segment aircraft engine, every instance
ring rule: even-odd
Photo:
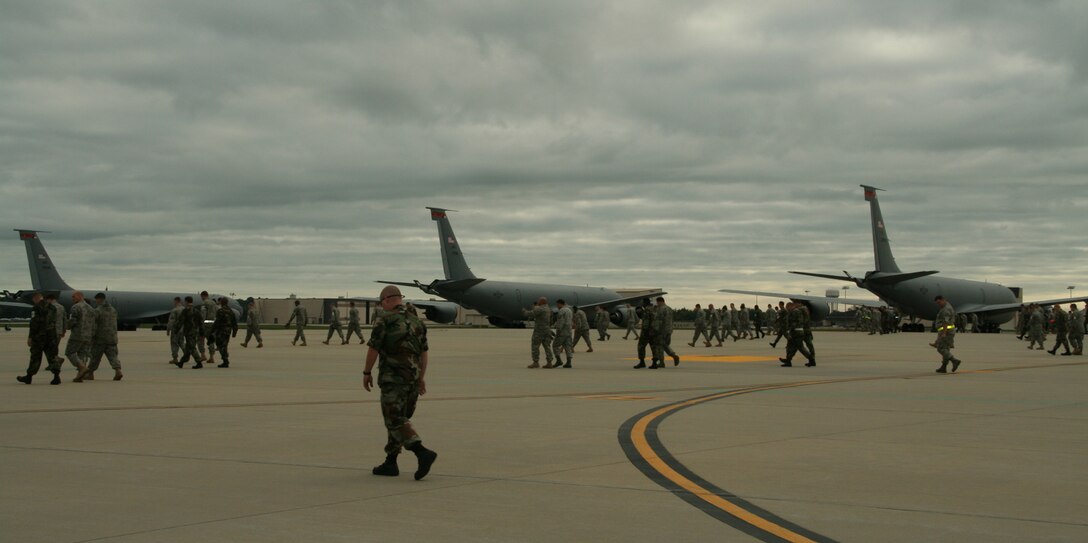
[[[831,313],[831,309],[830,304],[820,302],[802,301],[808,308],[810,313],[811,321],[814,326],[823,324],[829,317]]]
[[[458,311],[456,306],[450,303],[449,306],[434,306],[428,307],[424,310],[424,314],[427,319],[437,323],[446,324],[453,323],[456,319]]]
[[[626,327],[629,316],[626,305],[612,307],[609,314],[611,323],[621,327]]]

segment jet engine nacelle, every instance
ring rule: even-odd
[[[801,301],[809,310],[811,321],[813,325],[823,324],[829,317],[831,313],[831,309],[830,304],[821,302]]]
[[[626,304],[621,306],[617,306],[612,308],[609,313],[610,321],[617,326],[622,327],[626,327],[628,321],[627,320],[630,316]]]
[[[432,306],[428,307],[424,310],[424,314],[427,319],[437,323],[446,324],[453,323],[456,319],[458,311],[456,306],[452,304],[448,306]]]

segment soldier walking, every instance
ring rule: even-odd
[[[576,306],[573,309],[573,323],[574,333],[572,345],[572,350],[580,340],[584,339],[588,348],[586,352],[593,352],[592,346],[590,340],[588,319],[586,313],[581,309]]]
[[[785,320],[787,344],[785,357],[779,359],[782,367],[792,367],[792,358],[799,352],[809,361],[805,365],[810,367],[815,365],[814,357],[808,350],[804,342],[805,337],[804,324],[804,314],[801,310],[798,303],[792,302],[786,305]]]
[[[766,335],[763,331],[763,313],[757,303],[752,308],[753,339],[764,337]]]
[[[96,306],[94,310],[95,326],[91,344],[91,360],[84,370],[77,375],[76,382],[94,380],[94,374],[97,370],[104,355],[107,359],[109,364],[115,372],[113,380],[120,381],[123,377],[121,364],[118,358],[117,311],[107,302],[105,294],[100,292],[95,295]]]
[[[637,330],[638,320],[639,322],[638,313],[634,307],[629,303],[626,303],[626,310],[627,319],[626,326],[626,332],[623,339],[627,340],[630,334],[634,333],[636,341],[639,339],[639,333]]]
[[[193,368],[198,369],[203,367],[203,360],[198,351],[198,341],[203,329],[203,319],[201,309],[193,305],[193,300],[192,296],[186,296],[184,308],[178,318],[178,329],[176,333],[180,333],[183,339],[183,357],[178,361],[173,363],[180,369],[192,358],[195,362]]]
[[[211,337],[211,325],[214,320],[215,314],[218,308],[214,301],[210,299],[207,291],[200,292],[201,304],[198,310],[202,320],[201,332],[198,338],[198,348],[201,355],[206,361],[214,364],[215,351],[213,342],[210,341]],[[205,343],[209,343],[207,351],[205,349]]]
[[[731,303],[728,312],[728,319],[726,314],[726,310],[723,309],[723,335],[723,340],[728,337],[733,337],[734,342],[738,341],[740,337],[737,332],[739,316],[734,303]]]
[[[55,293],[47,293],[45,297],[48,302],[52,305],[56,312],[56,327],[57,343],[59,363],[62,365],[66,358],[59,356],[60,341],[64,338],[68,330],[68,325],[66,312],[64,306],[60,304]],[[72,366],[77,366],[77,362],[72,362]]]
[[[1028,334],[1029,344],[1028,349],[1031,350],[1038,344],[1038,350],[1045,350],[1044,344],[1045,338],[1044,323],[1045,319],[1041,308],[1035,304],[1029,305],[1030,314],[1028,321]]]
[[[340,313],[336,304],[329,304],[330,319],[327,339],[322,343],[328,345],[334,333],[338,334],[342,345],[347,343],[342,330],[340,319]]]
[[[29,322],[29,333],[26,345],[30,348],[30,357],[28,367],[25,375],[17,376],[17,381],[28,385],[32,383],[32,378],[39,371],[44,354],[48,364],[47,369],[54,374],[50,384],[58,386],[61,382],[60,375],[61,365],[57,358],[56,309],[39,293],[35,292],[32,296],[33,305]]]
[[[69,328],[71,332],[66,349],[65,355],[71,363],[77,367],[77,375],[74,382],[80,382],[79,375],[87,370],[87,365],[91,358],[92,344],[96,320],[95,311],[85,300],[82,291],[76,291],[71,294],[73,303],[69,315]]]
[[[934,298],[939,308],[935,323],[938,335],[936,342],[932,344],[942,356],[941,366],[935,372],[940,373],[946,373],[950,361],[952,365],[952,372],[955,373],[962,362],[952,355],[950,350],[954,348],[954,339],[956,331],[956,314],[951,304],[942,296],[938,295]]]
[[[428,345],[425,325],[420,319],[406,310],[401,293],[396,286],[390,285],[381,290],[380,297],[383,313],[373,324],[363,375],[364,389],[369,392],[374,385],[372,370],[377,361],[379,371],[378,384],[381,394],[381,409],[387,434],[386,460],[372,469],[372,474],[384,476],[399,476],[397,460],[402,448],[412,452],[417,456],[418,466],[413,478],[420,480],[428,474],[437,457],[437,453],[424,447],[421,439],[411,423],[419,396],[426,394],[425,376],[428,365]]]
[[[638,310],[641,314],[642,334],[638,336],[637,355],[640,362],[633,369],[645,368],[646,346],[651,345],[651,366],[656,366],[656,353],[652,347],[654,335],[654,311],[647,298]]]
[[[296,334],[291,344],[295,346],[300,339],[302,342],[302,346],[307,346],[304,330],[307,322],[307,314],[306,310],[301,304],[299,300],[295,300],[294,304],[295,306],[289,319],[285,324],[285,328],[289,328],[293,321],[296,326]]]
[[[360,317],[359,311],[355,306],[355,301],[349,301],[348,324],[345,342],[350,342],[353,334],[356,334],[359,338],[359,343],[361,344],[365,342],[361,332]]]
[[[184,309],[181,297],[174,297],[174,306],[168,315],[167,332],[169,337],[171,354],[171,360],[168,362],[175,365],[178,361],[178,355],[183,346],[184,338],[180,332],[181,330],[180,316]]]
[[[692,341],[688,343],[689,346],[694,347],[696,342],[699,341],[701,335],[704,339],[705,347],[711,347],[710,337],[706,331],[706,323],[707,321],[706,312],[702,309],[700,304],[696,304],[694,314],[694,335]]]
[[[255,337],[257,341],[257,348],[263,348],[263,341],[261,337],[260,324],[261,320],[260,315],[256,307],[255,301],[248,302],[246,317],[246,335],[244,340],[240,345],[246,349],[251,338]]]
[[[1053,306],[1052,319],[1053,327],[1056,337],[1056,342],[1053,348],[1047,352],[1052,355],[1055,355],[1059,347],[1064,347],[1063,357],[1071,355],[1070,345],[1068,339],[1069,324],[1067,315],[1060,305]]]
[[[604,341],[609,340],[611,336],[608,332],[610,321],[610,316],[608,311],[603,307],[599,306],[596,311],[595,325],[599,335],[598,341]]]
[[[228,306],[228,298],[224,297],[219,299],[220,306],[216,313],[214,321],[212,325],[212,337],[215,345],[221,356],[222,362],[216,367],[223,368],[229,368],[229,342],[231,338],[236,337],[238,329],[236,317],[233,310]]]
[[[1083,355],[1083,342],[1085,335],[1085,311],[1079,311],[1077,304],[1071,304],[1069,314],[1069,328],[1068,337],[1073,349],[1073,355]]]
[[[664,355],[667,354],[674,360],[674,366],[678,365],[680,361],[680,357],[671,347],[671,339],[673,331],[673,311],[670,307],[666,305],[663,296],[656,299],[657,304],[655,311],[654,324],[655,322],[655,340],[657,351],[655,355],[656,360],[655,365],[651,366],[652,369],[665,367],[664,360]]]
[[[754,339],[754,335],[751,334],[749,326],[750,322],[750,316],[748,310],[742,302],[737,313],[738,338],[745,338]]]
[[[531,356],[532,362],[527,368],[539,368],[540,350],[543,346],[546,358],[545,368],[552,368],[553,355],[552,346],[551,315],[551,311],[548,306],[546,298],[540,297],[531,310],[523,310],[523,314],[532,319],[534,324],[531,342]]]
[[[554,368],[560,367],[561,357],[564,353],[567,361],[562,367],[571,369],[572,365],[573,345],[571,332],[573,316],[572,312],[563,299],[558,299],[556,303],[558,308],[555,324],[555,338],[553,342],[553,350],[556,360]]]

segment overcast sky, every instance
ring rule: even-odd
[[[116,1],[70,2],[0,0],[0,193],[5,227],[50,230],[42,237],[63,277],[76,288],[200,290],[265,297],[375,295],[378,279],[431,280],[442,275],[436,230],[423,206],[447,207],[473,272],[487,278],[668,290],[674,306],[749,300],[715,292],[720,288],[821,292],[845,284],[785,274],[785,269],[862,274],[873,267],[868,208],[858,184],[877,185],[899,267],[1024,287],[1031,299],[1088,293],[1088,3],[1081,1],[974,1],[744,2],[662,1],[436,2]],[[0,235],[0,286],[11,290],[31,288],[22,244],[13,232]]]

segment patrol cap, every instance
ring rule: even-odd
[[[104,293],[100,292],[93,297],[97,300],[100,299],[105,299],[106,297],[106,295]]]
[[[395,285],[388,285],[383,288],[379,296],[380,301],[384,301],[388,298],[396,296],[403,296],[399,288]]]

